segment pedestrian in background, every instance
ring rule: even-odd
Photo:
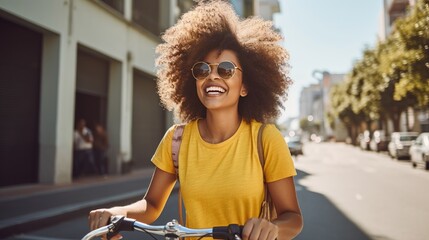
[[[161,141],[152,159],[156,167],[152,180],[145,196],[141,200],[129,205],[90,211],[89,222],[91,230],[106,225],[111,215],[124,215],[149,224],[157,219],[164,207],[178,176],[186,213],[186,226],[193,228],[210,228],[214,226],[223,226],[233,223],[243,225],[243,239],[291,239],[301,231],[303,223],[301,212],[297,199],[293,178],[296,173],[291,156],[284,138],[274,124],[267,124],[262,136],[263,154],[266,163],[262,168],[258,155],[257,147],[258,131],[263,123],[269,123],[279,116],[283,98],[291,82],[288,76],[287,67],[288,53],[279,43],[281,37],[273,28],[272,23],[256,17],[240,20],[229,3],[222,1],[201,1],[194,9],[184,14],[177,24],[166,31],[162,38],[164,42],[156,48],[159,55],[157,62],[158,91],[163,104],[170,110],[175,110],[177,117],[186,124],[183,131],[179,155],[177,172],[173,161],[172,152],[173,136],[179,125],[172,126]],[[260,216],[264,194],[264,181],[277,210],[277,219],[270,221]]]
[[[107,152],[109,145],[107,134],[104,127],[100,124],[98,122],[95,126],[94,132],[94,136],[93,149],[95,161],[98,167],[98,170],[100,174],[106,176],[108,173],[108,165]]]
[[[78,177],[88,173],[99,173],[94,159],[93,152],[93,143],[94,139],[91,131],[86,125],[86,119],[80,118],[76,123],[76,127],[74,133],[74,151],[73,174],[74,177]]]

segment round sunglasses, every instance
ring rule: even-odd
[[[197,80],[203,80],[207,78],[210,74],[213,71],[212,66],[217,66],[217,72],[219,76],[223,79],[228,79],[233,77],[237,69],[241,71],[243,70],[236,66],[233,62],[227,61],[223,61],[219,63],[211,63],[211,64],[204,62],[199,62],[195,63],[191,69],[193,77]]]

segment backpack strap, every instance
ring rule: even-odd
[[[261,207],[260,217],[265,219],[269,221],[272,221],[277,216],[275,208],[270,195],[268,191],[268,188],[265,177],[265,173],[264,176],[264,200]],[[263,145],[262,137],[264,128],[267,126],[264,122],[260,127],[258,132],[257,141],[258,154],[262,169],[263,172],[264,170],[265,160],[264,156]]]
[[[257,141],[258,155],[262,168],[264,168],[265,161],[263,149],[262,137],[263,131],[266,126],[266,125],[264,122],[260,127],[258,131]],[[265,174],[264,176],[264,181],[265,179]]]
[[[172,156],[173,164],[175,169],[177,181],[180,183],[179,174],[179,158],[178,160],[179,155],[180,147],[182,140],[183,131],[186,124],[178,124],[174,130],[172,141]],[[178,197],[178,204],[179,220],[179,224],[183,225],[184,223],[183,218],[182,199],[180,187],[179,186]]]
[[[178,168],[179,164],[178,160],[181,142],[182,141],[182,137],[185,125],[186,124],[178,124],[174,130],[172,141],[172,157],[173,163],[176,173],[177,180],[179,181],[179,170]]]

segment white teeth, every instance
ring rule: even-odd
[[[222,93],[226,92],[226,90],[220,87],[216,86],[211,86],[209,87],[208,87],[205,89],[206,93]]]

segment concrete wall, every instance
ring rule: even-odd
[[[155,48],[160,41],[158,37],[133,24],[129,21],[131,12],[131,0],[125,0],[125,16],[112,12],[98,1],[82,0],[39,0],[35,1],[21,0],[1,0],[0,5],[0,16],[39,32],[43,33],[43,52],[41,81],[40,120],[40,139],[39,182],[48,183],[64,183],[71,182],[72,150],[74,111],[76,80],[76,62],[78,49],[83,48],[108,60],[110,64],[107,125],[111,148],[109,154],[114,161],[128,161],[131,155],[132,84],[133,76],[133,68],[151,75],[155,75],[154,61],[155,57]],[[111,162],[111,173],[119,173],[121,169],[119,163]]]

